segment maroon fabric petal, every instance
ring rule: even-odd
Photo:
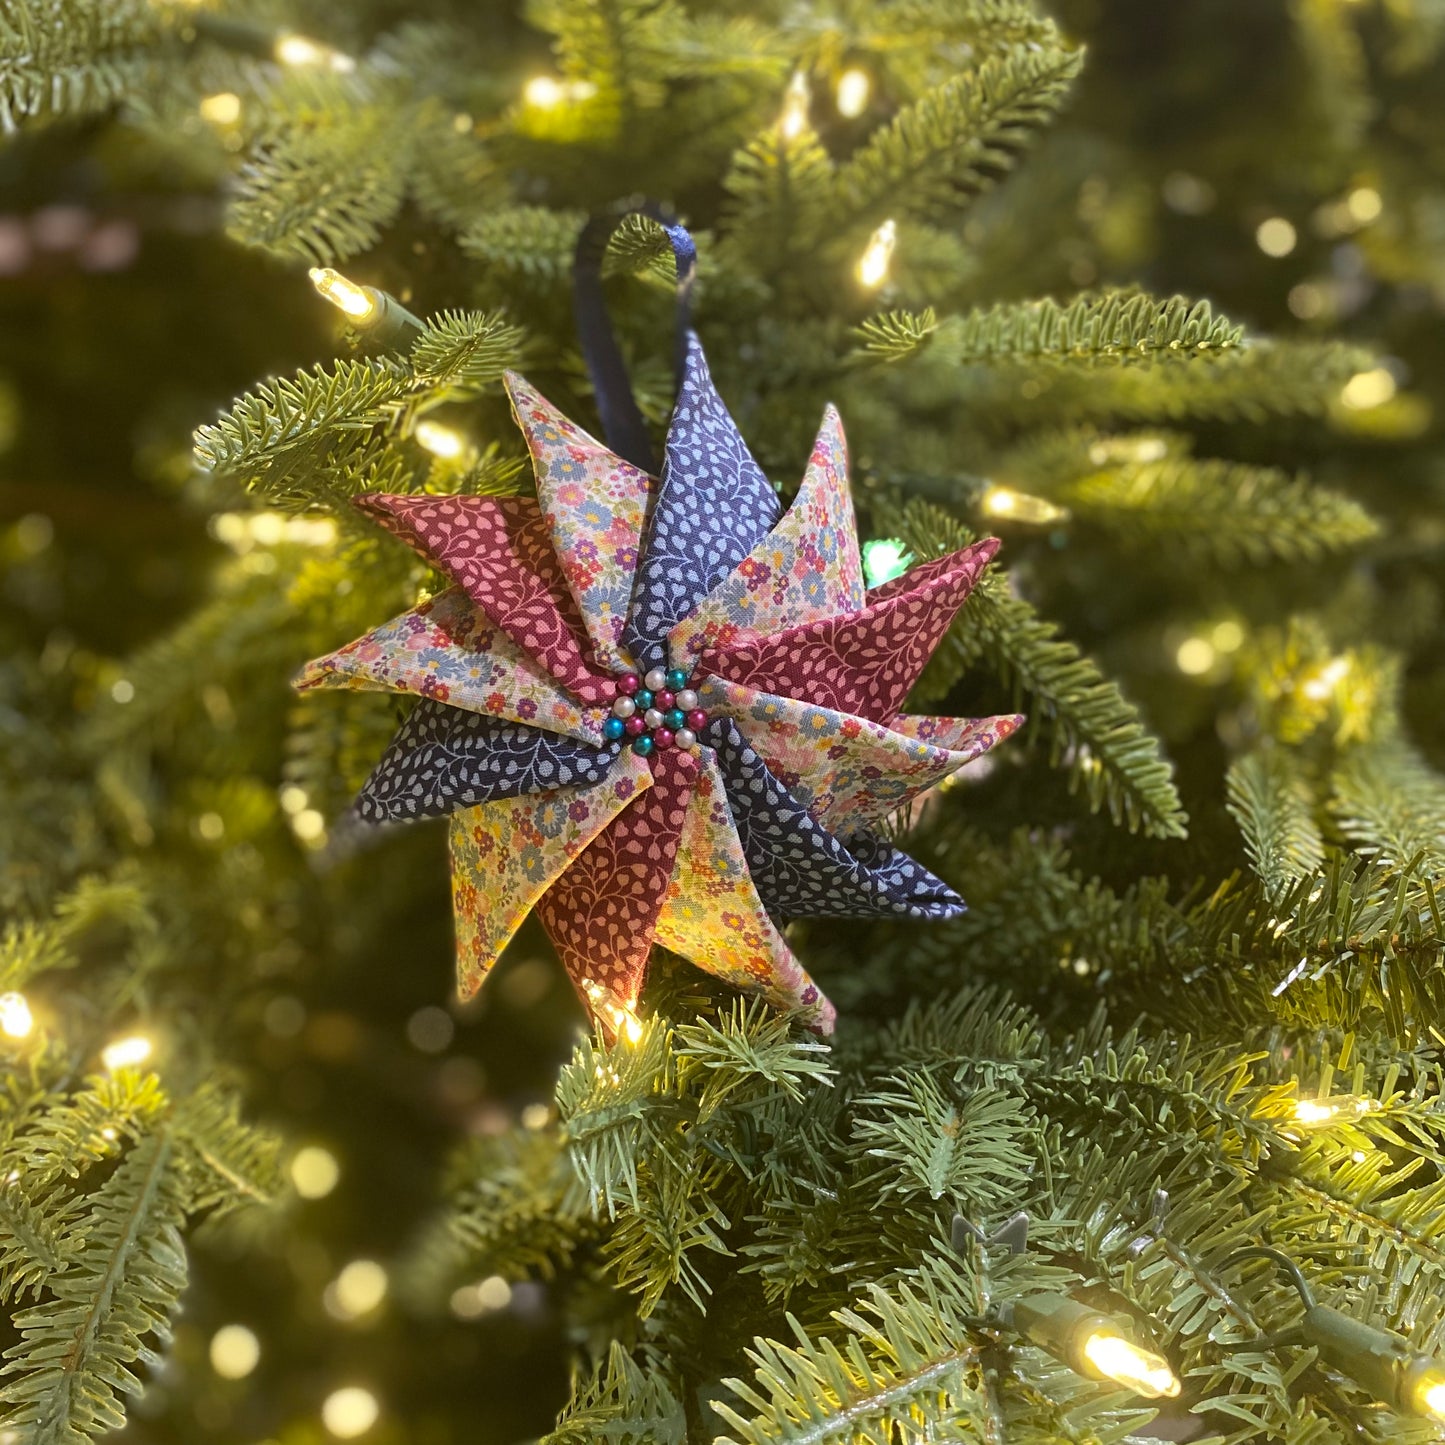
[[[660,911],[665,900],[698,767],[695,755],[675,749],[653,754],[652,786],[635,799],[577,858],[534,908],[589,1011],[606,1022],[609,1004],[630,1009],[641,989]]]
[[[488,617],[576,697],[588,703],[608,703],[616,694],[616,683],[590,657],[590,645],[576,603],[553,550],[549,530],[534,497],[412,496],[373,493],[357,497],[356,505],[455,579]]]
[[[989,539],[914,570],[874,591],[861,612],[802,625],[750,644],[703,653],[699,670],[752,688],[885,723],[897,715],[908,692],[1000,544],[996,539]]]

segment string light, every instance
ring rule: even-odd
[[[860,67],[850,67],[842,72],[838,79],[836,89],[836,106],[840,115],[849,119],[855,118],[862,114],[867,107],[871,95],[872,79],[868,71]]]
[[[308,270],[309,278],[320,295],[343,312],[356,328],[384,345],[408,346],[426,330],[421,321],[392,296],[376,288],[355,283],[331,267],[319,267]]]
[[[584,80],[563,81],[550,75],[538,75],[528,80],[523,88],[523,99],[526,104],[537,109],[551,109],[567,101],[579,101],[588,99],[596,94],[596,86],[592,82]]]
[[[323,1295],[324,1306],[333,1317],[347,1321],[357,1319],[374,1311],[381,1305],[387,1295],[389,1282],[385,1268],[374,1260],[359,1259],[349,1262],[327,1287]]]
[[[354,320],[363,323],[376,312],[377,304],[372,288],[361,286],[351,281],[333,268],[327,267],[313,267],[308,272],[309,278],[320,295]]]
[[[1378,218],[1383,209],[1383,201],[1378,191],[1371,187],[1361,186],[1352,191],[1346,199],[1346,205],[1351,218],[1360,226],[1366,225]]]
[[[351,73],[357,68],[354,58],[305,36],[291,32],[285,32],[276,37],[274,48],[274,57],[279,63],[295,68],[325,68],[337,73]]]
[[[1339,656],[1307,675],[1299,684],[1299,691],[1307,698],[1313,701],[1324,701],[1328,699],[1336,687],[1346,676],[1350,667],[1350,659],[1345,656]]]
[[[292,1159],[289,1170],[293,1186],[301,1198],[311,1200],[320,1199],[331,1193],[340,1179],[340,1166],[334,1155],[327,1149],[314,1145],[301,1148]]]
[[[913,560],[912,555],[901,540],[896,538],[870,539],[862,548],[862,561],[866,584],[870,588],[875,588],[905,573]]]
[[[1200,676],[1208,673],[1214,665],[1217,656],[1216,649],[1211,641],[1202,637],[1191,637],[1179,644],[1175,657],[1176,665],[1181,672],[1188,676]]]
[[[460,433],[440,423],[430,420],[422,420],[416,425],[414,436],[419,444],[434,455],[443,460],[454,460],[462,456],[466,448],[465,439]]]
[[[16,991],[10,991],[0,995],[0,1031],[9,1037],[18,1039],[26,1037],[32,1031],[34,1023],[33,1014],[24,995]]]
[[[989,516],[1029,523],[1041,524],[1060,519],[1068,514],[1065,510],[1044,499],[1019,492],[1004,486],[992,486],[984,494],[980,503],[982,511]]]
[[[1372,1098],[1360,1096],[1340,1096],[1329,1098],[1303,1098],[1296,1101],[1294,1108],[1294,1122],[1307,1127],[1323,1127],[1355,1121],[1380,1107],[1378,1101]]]
[[[1345,384],[1340,393],[1340,402],[1349,410],[1370,410],[1392,400],[1397,391],[1397,384],[1392,373],[1384,367],[1377,367],[1356,374]]]
[[[1256,243],[1261,251],[1272,258],[1283,258],[1293,251],[1297,243],[1297,231],[1293,224],[1283,217],[1271,217],[1260,223],[1255,232]]]
[[[239,120],[242,109],[240,96],[232,92],[221,92],[204,97],[198,105],[198,111],[202,118],[217,125],[230,125]]]
[[[1110,1317],[1064,1295],[1042,1294],[1014,1302],[1001,1313],[1001,1321],[1087,1378],[1112,1380],[1148,1399],[1178,1396],[1181,1386],[1167,1360],[1156,1352],[1131,1340]]]
[[[261,1352],[258,1338],[248,1327],[238,1324],[223,1326],[212,1338],[209,1348],[209,1356],[212,1369],[224,1379],[235,1380],[241,1379],[253,1372],[259,1362]]]
[[[353,1439],[365,1434],[375,1424],[380,1412],[379,1404],[371,1392],[360,1386],[350,1386],[335,1390],[322,1404],[322,1421],[328,1431],[339,1439]]]
[[[594,1011],[605,1019],[614,1035],[624,1038],[630,1044],[638,1043],[644,1030],[643,1022],[630,1005],[618,999],[592,980],[587,980],[585,986]]]
[[[801,135],[809,123],[810,90],[806,76],[801,70],[793,74],[785,93],[783,108],[779,123],[779,133],[784,140],[791,141]]]
[[[101,1053],[101,1062],[110,1073],[124,1068],[138,1066],[151,1056],[153,1049],[152,1041],[146,1037],[137,1035],[124,1038],[113,1042],[105,1047]]]
[[[857,266],[857,275],[860,282],[865,288],[873,289],[881,285],[888,275],[889,266],[896,242],[896,223],[891,219],[887,219],[875,230]]]

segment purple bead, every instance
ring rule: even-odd
[[[628,736],[636,737],[646,732],[646,722],[642,715],[635,713],[625,721],[625,730]]]
[[[688,727],[695,733],[700,732],[707,724],[708,716],[705,710],[695,709],[687,714]]]
[[[674,693],[665,689],[654,694],[654,706],[661,711],[666,712],[673,708],[675,702]]]
[[[667,728],[659,728],[651,734],[658,750],[668,749],[674,745],[674,732]]]
[[[627,673],[619,680],[619,686],[622,693],[630,696],[636,693],[641,685],[641,679],[634,673]]]

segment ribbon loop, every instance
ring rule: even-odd
[[[618,455],[652,475],[657,471],[650,435],[636,402],[624,360],[611,323],[602,286],[602,265],[608,241],[627,216],[642,215],[660,223],[672,246],[677,268],[676,371],[681,378],[690,322],[692,285],[696,274],[696,246],[690,234],[667,206],[641,196],[622,201],[592,216],[579,236],[574,259],[574,312],[583,355],[594,387],[607,445]]]

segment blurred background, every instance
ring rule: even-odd
[[[243,245],[226,232],[234,162],[226,103],[182,114],[160,102],[146,126],[105,115],[22,130],[0,144],[0,664],[0,904],[19,915],[48,905],[60,882],[112,867],[118,833],[213,901],[208,916],[187,915],[188,949],[215,959],[208,990],[258,1116],[277,1121],[298,1147],[286,1164],[300,1199],[283,1227],[260,1237],[222,1230],[200,1236],[174,1354],[134,1412],[124,1439],[181,1444],[346,1439],[359,1426],[416,1445],[521,1441],[546,1429],[566,1387],[566,1336],[543,1287],[483,1277],[451,1291],[446,1309],[422,1308],[426,1224],[458,1141],[541,1111],[582,1017],[532,923],[475,1004],[455,1006],[443,833],[425,829],[333,868],[320,867],[325,826],[285,749],[286,679],[298,644],[284,593],[253,609],[249,633],[224,635],[226,683],[199,689],[203,744],[166,713],[164,654],[149,653],[144,697],[126,662],[211,600],[218,569],[246,596],[268,596],[276,546],[306,548],[308,522],[252,515],[193,463],[192,433],[257,382],[339,354],[340,318],[307,284],[305,264]],[[1297,467],[1413,524],[1395,542],[1412,566],[1441,537],[1439,420],[1445,392],[1445,4],[1426,0],[1060,0],[1053,13],[1089,55],[1075,98],[1015,176],[966,224],[965,241],[992,255],[990,300],[1129,283],[1206,298],[1252,331],[1361,341],[1377,354],[1322,417],[1285,418],[1260,431],[1196,426],[1201,452]],[[454,18],[507,58],[488,83],[519,88],[553,66],[548,36],[502,5],[312,2],[301,21],[353,49],[403,21]],[[406,209],[365,264],[397,294],[435,306],[468,304],[472,261]],[[1177,698],[1177,677],[1215,665],[1196,650],[1144,668],[1134,690],[1171,747],[1200,726]],[[1382,641],[1408,647],[1438,626],[1434,588],[1413,580],[1381,628]],[[1409,702],[1417,735],[1439,750],[1445,662],[1418,661]],[[183,802],[157,837],[147,800],[186,748]],[[717,175],[698,174],[677,199],[696,226],[713,224],[722,201]],[[148,771],[120,743],[141,704],[153,710]],[[1088,644],[1089,599],[1072,598],[1071,632]],[[1333,583],[1327,566],[1309,584],[1328,607]],[[544,203],[569,203],[556,180]]]

